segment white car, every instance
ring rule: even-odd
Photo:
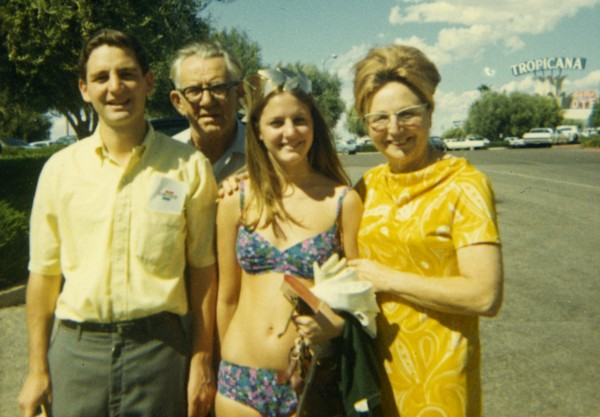
[[[528,132],[523,135],[523,139],[527,147],[528,146],[538,146],[551,147],[553,143],[555,134],[553,128],[533,128]]]
[[[356,143],[341,141],[336,141],[335,144],[336,151],[345,155],[351,155],[356,154],[357,150],[357,146]]]
[[[362,148],[370,144],[371,142],[371,138],[367,136],[365,136],[357,138],[357,145],[361,148]]]
[[[451,139],[447,139],[443,140],[444,146],[447,150],[468,150],[487,149],[491,143],[488,139],[480,137],[467,137],[469,138]]]
[[[30,143],[30,146],[36,148],[41,148],[50,146],[56,143],[50,140],[40,140],[42,141],[38,141]]]
[[[524,139],[517,137],[506,137],[504,140],[510,148],[525,147],[526,147],[526,143],[525,143]]]
[[[592,128],[587,128],[582,131],[582,136],[586,137],[587,138],[596,136],[600,135],[600,129]]]
[[[581,134],[579,127],[575,125],[560,125],[562,126],[557,126],[556,130],[555,143],[565,142],[566,143],[577,143]]]

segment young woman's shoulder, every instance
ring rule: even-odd
[[[342,186],[339,191],[342,196],[343,194],[343,202],[342,202],[344,210],[362,210],[363,205],[362,200],[358,192],[354,189],[350,187],[346,186]]]
[[[246,198],[247,190],[241,188],[241,184],[237,190],[233,190],[220,198],[218,202],[218,207],[219,217],[234,217],[239,218],[241,214],[241,210],[243,203],[244,198]]]

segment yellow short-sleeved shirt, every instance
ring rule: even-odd
[[[376,167],[364,174],[365,209],[359,232],[359,256],[374,260],[399,270],[434,277],[444,277],[458,274],[457,248],[478,243],[499,243],[493,193],[488,179],[464,159],[450,156],[422,170],[405,174],[393,174],[387,164]],[[391,295],[380,294],[378,298],[382,312],[378,325],[378,344],[385,371],[389,377],[392,393],[387,392],[384,399],[385,415],[448,417],[453,416],[480,416],[481,409],[479,366],[480,362],[478,318],[470,316],[441,313],[411,304]]]
[[[56,316],[61,319],[107,322],[135,319],[166,311],[182,315],[188,310],[184,271],[186,266],[205,267],[215,263],[214,243],[216,184],[210,163],[203,154],[154,130],[149,126],[144,142],[134,149],[128,167],[122,167],[115,163],[105,151],[98,132],[62,150],[51,157],[44,167],[38,183],[31,217],[29,270],[33,273],[64,276],[65,282],[57,303]]]

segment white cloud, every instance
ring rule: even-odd
[[[452,92],[438,91],[435,96],[436,107],[433,117],[432,135],[441,135],[445,131],[454,127],[455,123],[460,123],[464,122],[468,114],[468,110],[473,102],[480,97],[480,93],[476,90],[471,90],[459,94]]]
[[[535,91],[535,81],[530,77],[516,79],[498,88],[499,91],[509,93],[509,94],[513,92],[518,91],[530,94],[533,94]]]
[[[346,108],[354,103],[353,92],[353,80],[354,76],[353,65],[365,56],[370,48],[370,46],[364,44],[354,46],[347,52],[339,54],[337,58],[330,68],[330,71],[335,73],[342,80],[341,97],[346,104]]]
[[[485,67],[483,70],[484,75],[488,77],[494,77],[496,73],[496,70],[492,68],[488,67]]]
[[[494,34],[489,26],[476,25],[468,28],[448,28],[440,30],[437,41],[434,45],[427,44],[425,40],[415,36],[408,38],[399,38],[395,39],[395,44],[405,44],[413,46],[421,50],[437,65],[449,64],[453,62],[468,59],[478,60],[484,52],[486,46],[492,41],[501,38],[501,34]]]
[[[500,44],[510,53],[526,47],[521,35],[536,34],[552,31],[561,19],[571,17],[582,9],[600,4],[600,0],[572,0],[568,2],[561,0],[507,0],[503,1],[489,0],[426,0],[418,2],[411,0],[403,0],[400,5],[390,8],[389,22],[393,25],[434,23],[445,25],[438,33],[436,41],[432,44],[426,44],[420,38],[397,39],[396,43],[407,43],[420,48],[436,63],[443,64],[469,59],[478,60],[488,46]]]
[[[562,87],[562,91],[569,93],[581,90],[598,90],[600,83],[600,69],[589,73],[585,77],[573,80],[568,78],[564,80]],[[510,93],[518,91],[530,94],[535,94],[536,81],[531,77],[525,77],[523,78],[515,79],[501,86],[497,90],[503,92]]]
[[[563,85],[563,89],[572,92],[572,91],[593,89],[594,90],[598,90],[600,86],[600,70],[596,70],[591,72],[584,77],[577,80],[572,80],[566,79]]]

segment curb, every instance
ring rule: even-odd
[[[25,302],[26,285],[19,285],[21,286],[14,287],[4,291],[0,291],[0,308],[10,307],[24,304]]]

